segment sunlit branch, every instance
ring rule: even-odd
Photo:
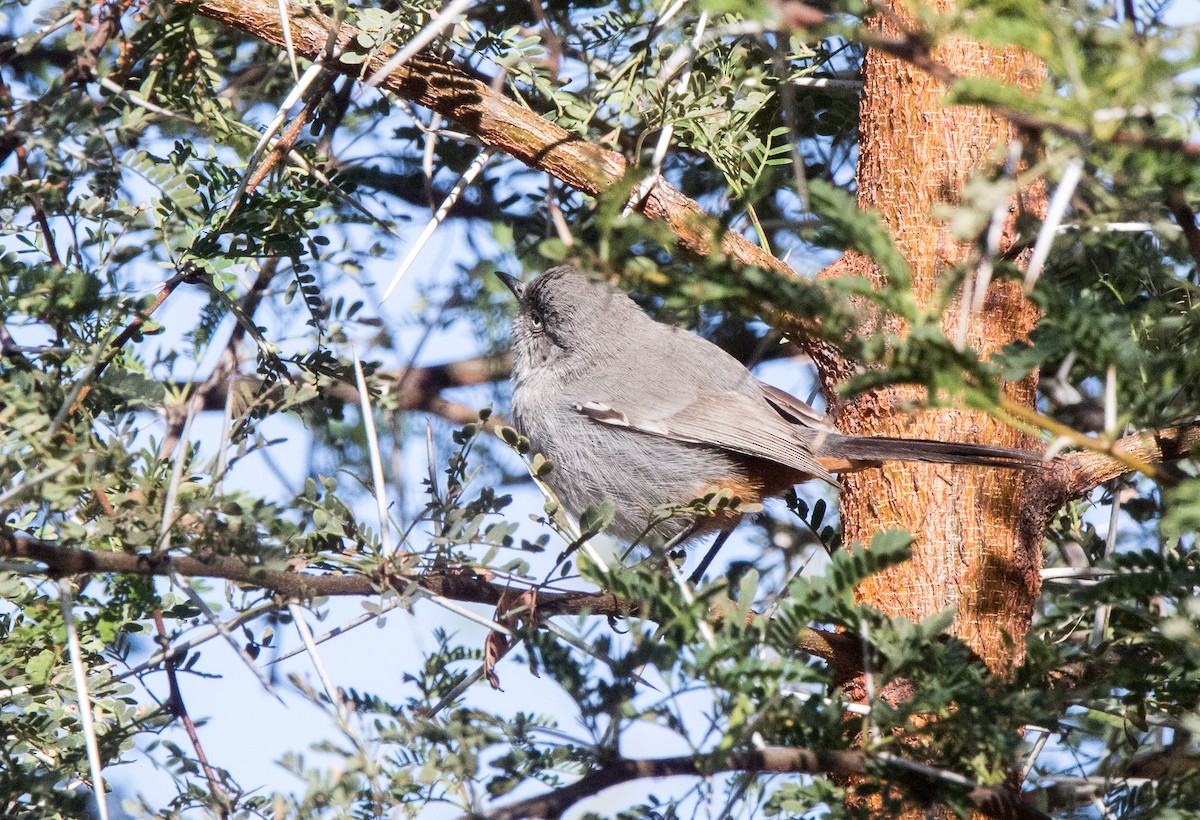
[[[497,149],[536,169],[544,171],[587,195],[598,195],[620,183],[629,169],[623,156],[585,141],[516,102],[466,70],[419,53],[389,73],[380,86],[440,114],[478,138],[483,145]],[[678,237],[682,249],[705,259],[718,249],[743,264],[757,266],[790,275],[794,273],[788,265],[735,232],[726,231],[694,201],[669,185],[661,184],[636,206],[645,215],[665,222]],[[282,48],[285,44],[277,9],[257,0],[207,0],[194,6],[197,12],[231,28],[246,32]],[[332,21],[310,10],[305,15],[292,14],[293,39],[297,55],[313,61],[324,51]],[[360,54],[359,38],[369,37],[351,25],[339,28],[335,53]],[[369,55],[364,68],[368,74],[385,66],[392,55],[391,47],[382,47]],[[351,76],[363,76],[364,64],[356,61],[330,61],[329,68]]]

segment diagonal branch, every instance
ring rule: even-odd
[[[621,182],[629,169],[622,155],[600,148],[527,109],[463,68],[420,54],[393,70],[380,85],[455,122],[486,146],[495,148],[589,195],[598,195]],[[741,263],[793,275],[791,267],[737,233],[726,231],[694,201],[669,185],[662,184],[635,206],[647,216],[665,222],[678,237],[683,250],[703,258],[719,250]],[[259,0],[204,0],[193,7],[200,15],[283,48],[283,33],[277,7]],[[367,55],[366,63],[334,60],[328,62],[329,69],[354,77],[369,75],[383,67],[396,49],[388,45],[367,53],[358,41],[369,41],[371,36],[350,25],[342,25],[337,33],[335,55]],[[325,51],[333,21],[311,10],[302,12],[291,9],[292,37],[296,55],[312,60]]]
[[[184,703],[178,681],[176,670],[177,663],[175,657],[165,657],[168,685],[168,698],[164,705],[170,715],[180,720],[196,754],[197,760],[208,783],[211,795],[221,807],[221,818],[227,818],[229,799],[215,771],[208,761],[193,721]],[[152,613],[162,649],[168,648],[169,642],[160,608],[155,608]]]
[[[557,818],[579,801],[612,786],[640,779],[680,776],[706,776],[725,771],[786,774],[827,774],[845,777],[863,775],[874,761],[864,752],[849,750],[817,750],[797,748],[768,747],[761,749],[730,752],[722,757],[696,755],[657,759],[620,759],[603,765],[568,786],[494,810],[467,816],[472,820],[521,820],[525,818]],[[967,796],[979,812],[989,817],[1016,820],[1049,820],[1047,815],[1022,801],[1019,795],[1000,787],[972,785]],[[929,776],[929,767],[912,765],[888,755],[887,760],[902,782],[924,795],[936,784],[937,775]]]

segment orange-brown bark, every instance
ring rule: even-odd
[[[1039,586],[1041,531],[1022,524],[1022,473],[1004,470],[893,463],[845,476],[841,503],[846,539],[868,542],[874,532],[891,527],[907,529],[916,537],[913,561],[865,582],[859,596],[886,612],[918,619],[953,606],[957,613],[954,630],[998,672],[1019,660]],[[1007,122],[980,108],[942,105],[945,88],[927,72],[873,50],[864,67],[865,86],[861,109],[861,151],[857,177],[860,207],[878,210],[910,265],[916,296],[924,303],[969,256],[971,248],[955,238],[934,212],[937,204],[954,203],[971,175],[1002,164],[1007,143],[1016,136]],[[912,415],[904,404],[924,399],[923,390],[894,388],[871,392],[838,408],[839,426],[854,433],[983,442],[1028,448],[1034,444],[1015,430],[983,414],[955,408]],[[970,319],[967,344],[985,356],[1030,333],[1038,314],[1015,282],[992,283],[982,310]],[[959,75],[985,74],[1030,88],[1042,80],[1043,70],[1033,58],[1016,51],[998,51],[958,40],[936,48],[933,57]],[[899,3],[890,3],[880,24],[884,36],[899,37],[906,20]],[[1004,387],[1011,400],[1032,407],[1036,385],[1033,377]],[[882,272],[866,259],[850,256],[837,271],[859,273],[881,283]],[[1020,206],[1040,214],[1044,208],[1044,190],[1039,186],[1022,192]],[[958,305],[944,316],[943,329],[952,339],[958,327]],[[1013,242],[1016,200],[1000,246],[1001,254]],[[903,331],[894,319],[886,330]]]
[[[1017,471],[896,463],[844,475],[841,512],[846,543],[869,543],[872,534],[887,528],[905,529],[915,537],[913,560],[867,580],[858,591],[859,598],[887,613],[916,620],[949,608],[956,610],[953,631],[1001,676],[1021,659],[1040,582],[1041,545],[1045,516],[1029,517],[1022,506],[1028,477]],[[972,247],[958,240],[935,212],[937,205],[955,204],[971,175],[1002,167],[1009,142],[1017,136],[1009,124],[982,108],[943,106],[944,84],[925,70],[872,49],[865,62],[857,177],[860,208],[877,210],[909,263],[916,297],[924,305],[972,256]],[[980,412],[950,409],[912,414],[905,405],[925,399],[923,390],[897,387],[870,392],[835,409],[840,428],[856,434],[913,437],[1033,447],[1036,442]],[[969,320],[965,343],[985,357],[1031,332],[1039,316],[1016,282],[992,283],[981,310]],[[992,50],[972,42],[956,41],[939,46],[930,57],[954,75],[984,74],[1029,88],[1045,76],[1039,63],[1021,52]],[[1044,213],[1044,189],[1038,185],[1014,198],[998,251],[1003,255],[1014,243],[1016,215],[1021,208]],[[876,23],[883,38],[902,40],[909,21],[900,2],[886,0]],[[850,254],[824,275],[860,274],[882,286],[884,273],[869,260]],[[1029,408],[1035,403],[1036,376],[1003,387],[1009,399]],[[872,318],[861,332],[903,333],[900,320]],[[943,316],[943,331],[952,339],[959,331],[959,311],[971,308],[957,303]],[[877,797],[858,807],[880,817],[887,814]],[[828,387],[847,375],[827,367],[822,373]],[[924,808],[905,809],[904,816],[926,817]],[[933,0],[939,11],[949,8],[948,2]]]

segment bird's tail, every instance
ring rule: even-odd
[[[829,433],[817,440],[817,455],[866,462],[895,461],[975,465],[1016,469],[1026,469],[1042,463],[1042,458],[1034,452],[1010,448],[954,442],[945,442],[921,439],[904,439],[887,437],[851,436]]]

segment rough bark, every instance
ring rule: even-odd
[[[1040,581],[1041,528],[1022,525],[1023,476],[1017,471],[891,463],[845,476],[841,504],[846,540],[868,543],[872,533],[889,527],[908,529],[916,538],[914,560],[869,580],[860,591],[861,598],[891,614],[917,619],[953,606],[957,612],[954,631],[998,672],[1019,661]],[[916,296],[923,303],[970,252],[933,213],[937,203],[953,203],[970,175],[1003,162],[1004,147],[1015,135],[1008,123],[981,108],[943,106],[944,86],[926,72],[877,51],[869,51],[864,70],[865,87],[861,108],[861,152],[857,176],[860,207],[878,210],[910,264]],[[840,428],[854,433],[982,442],[1029,448],[1037,445],[1019,432],[981,413],[957,409],[911,414],[903,406],[926,398],[920,389],[893,388],[871,392],[836,408]],[[983,309],[970,320],[967,344],[985,357],[1032,330],[1038,315],[1015,281],[992,283]],[[1044,73],[1034,59],[1014,51],[1001,52],[959,40],[936,48],[934,57],[959,75],[986,74],[1028,87],[1040,82]],[[879,25],[883,36],[900,38],[906,20],[901,3],[889,3]],[[882,285],[882,272],[868,260],[850,256],[832,273],[859,273]],[[1033,407],[1036,383],[1033,377],[1004,387],[1010,400]],[[1020,207],[1040,214],[1045,208],[1041,187],[1022,192]],[[957,304],[944,316],[943,329],[952,337],[959,325]],[[1015,208],[1009,217],[1000,249],[1002,254],[1014,239]],[[889,332],[903,332],[897,320],[887,320]],[[827,380],[844,374],[825,372]]]
[[[844,476],[840,510],[846,543],[869,543],[873,534],[888,527],[908,530],[915,538],[913,560],[865,581],[858,598],[891,615],[917,620],[951,607],[956,611],[953,629],[996,673],[1003,675],[1023,658],[1023,646],[1040,586],[1041,547],[1046,515],[1027,516],[1024,504],[1027,476],[1008,470],[891,463]],[[857,183],[859,206],[878,211],[910,265],[916,297],[922,305],[972,253],[933,212],[938,203],[954,204],[971,175],[1003,165],[1008,142],[1018,136],[1008,122],[981,108],[943,106],[944,84],[928,72],[874,49],[865,61]],[[956,408],[912,414],[904,405],[925,400],[923,389],[898,387],[870,392],[835,408],[839,428],[857,434],[967,441],[1033,449],[1038,443],[984,414]],[[992,283],[981,311],[970,318],[966,344],[984,357],[1031,332],[1039,316],[1016,282]],[[973,42],[955,41],[936,47],[931,57],[956,75],[984,74],[1029,88],[1045,76],[1038,62],[1020,52],[991,50]],[[1019,208],[1044,213],[1045,195],[1040,185],[1015,197],[999,248],[1001,256],[1012,247]],[[883,38],[904,39],[910,22],[900,2],[886,0],[875,23]],[[869,260],[851,254],[824,275],[860,274],[883,286],[883,272]],[[1007,398],[1029,408],[1035,404],[1036,377],[1003,386]],[[861,332],[884,331],[903,334],[900,320],[874,317]],[[963,306],[956,304],[943,316],[943,330],[954,339]],[[847,375],[831,367],[821,370],[828,388]],[[913,817],[924,817],[924,811],[914,807]],[[933,0],[940,11],[950,3]]]

